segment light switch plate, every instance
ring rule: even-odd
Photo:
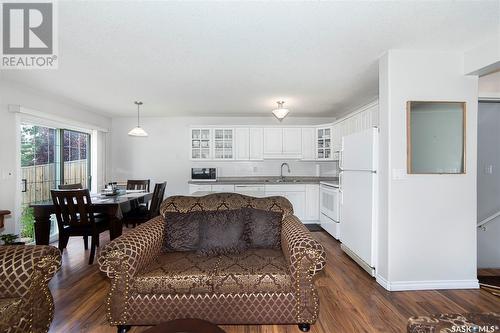
[[[404,169],[392,169],[392,179],[395,180],[402,180],[406,178],[407,177],[406,170]]]

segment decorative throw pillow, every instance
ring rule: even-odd
[[[247,224],[247,219],[243,210],[238,209],[236,210],[212,211],[205,213],[200,223],[200,240],[198,254],[205,255],[213,255],[239,253],[245,250],[248,246],[249,242]]]
[[[199,242],[199,224],[204,212],[195,212],[184,213],[172,212],[168,212],[164,214],[165,224],[165,237],[164,250],[169,252],[182,251],[194,251],[198,250]]]
[[[248,217],[248,223],[250,243],[250,247],[257,248],[276,248],[280,247],[281,239],[281,230],[283,213],[250,208],[243,208]]]

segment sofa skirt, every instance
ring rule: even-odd
[[[176,319],[187,318],[196,318],[209,321],[215,324],[292,324],[297,323],[297,299],[291,291],[284,293],[252,293],[230,294],[131,294],[128,299],[126,321],[127,325],[153,325]]]

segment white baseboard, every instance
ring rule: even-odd
[[[467,280],[439,280],[417,281],[398,281],[390,282],[385,279],[377,274],[376,277],[376,281],[383,287],[387,290],[392,291],[400,291],[423,290],[429,290],[452,289],[479,289],[479,284],[477,279]]]

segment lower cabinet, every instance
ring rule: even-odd
[[[286,197],[291,203],[293,205],[294,213],[303,223],[317,223],[319,219],[319,184],[309,184],[305,185],[301,184],[281,184],[279,185],[266,185],[266,196],[270,196],[273,195]]]
[[[278,184],[280,185],[271,184],[267,185],[259,184],[189,184],[189,193],[192,194],[196,192],[233,192],[248,195],[256,195],[265,194],[265,196],[282,196],[288,199],[291,203],[293,207],[295,215],[304,223],[318,223],[320,218],[319,209],[319,184]]]

